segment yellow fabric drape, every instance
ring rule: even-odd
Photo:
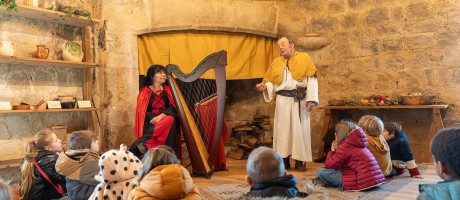
[[[279,56],[276,39],[262,36],[234,33],[220,33],[214,32],[210,33],[182,32],[170,33],[159,33],[142,35],[138,37],[139,55],[139,74],[144,75],[150,66],[154,64],[166,65],[170,63],[178,65],[184,73],[189,73],[209,54],[222,50],[227,50],[227,64],[226,71],[228,80],[262,78],[269,67],[273,59]],[[214,78],[212,70],[203,74],[202,78]]]

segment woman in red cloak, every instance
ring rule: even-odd
[[[172,148],[178,156],[179,160],[181,157],[180,138],[179,125],[175,111],[175,103],[173,99],[170,87],[165,84],[166,80],[166,70],[164,66],[160,65],[152,65],[148,70],[143,82],[143,86],[138,96],[137,103],[134,131],[137,140],[132,145],[130,149],[135,155],[141,158],[148,149],[154,148],[160,145],[166,145]]]

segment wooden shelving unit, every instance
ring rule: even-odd
[[[100,111],[104,109],[102,108],[75,108],[73,109],[55,109],[31,110],[0,110],[0,114],[10,114],[31,113],[48,113],[67,112],[83,112]]]
[[[50,10],[42,8],[37,7],[17,4],[18,12],[13,11],[9,12],[1,12],[2,14],[6,14],[33,19],[50,22],[63,24],[81,27],[90,26],[94,23],[101,23],[101,20],[97,19],[93,19],[86,17],[70,15],[62,12]]]
[[[80,68],[85,70],[83,77],[83,99],[90,99],[90,95],[92,94],[93,84],[91,78],[96,71],[90,68],[102,68],[103,66],[97,63],[92,63],[91,52],[91,42],[90,44],[91,36],[91,26],[103,22],[99,19],[94,19],[87,17],[72,15],[67,14],[63,12],[55,11],[37,7],[17,4],[18,12],[13,11],[11,12],[0,10],[0,14],[22,17],[35,20],[48,22],[68,25],[82,28],[82,43],[83,51],[85,56],[83,62],[72,62],[60,60],[54,60],[30,58],[11,56],[0,56],[0,64],[5,64],[23,66],[61,67],[62,68]],[[16,110],[0,110],[0,114],[19,114],[42,113],[57,113],[80,112],[86,112],[90,119],[87,125],[88,129],[93,129],[94,116],[99,120],[96,112],[105,110],[102,108],[76,108],[74,109],[62,109]],[[14,159],[0,160],[0,169],[15,167],[19,166],[23,159],[21,158]],[[99,123],[99,132],[101,132],[101,128]],[[103,77],[98,79],[103,81]],[[103,83],[99,82],[99,86]],[[102,74],[104,74],[100,71],[98,72]]]
[[[92,68],[99,67],[100,65],[96,63],[80,62],[73,62],[61,60],[35,59],[37,58],[25,58],[13,56],[0,56],[0,63],[18,65],[30,65],[37,66],[52,67],[73,68]]]

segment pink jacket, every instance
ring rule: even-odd
[[[360,127],[350,132],[350,134],[340,144],[335,152],[331,151],[328,154],[325,164],[325,168],[337,170],[342,169],[342,185],[344,190],[357,190],[357,191],[366,189],[385,183],[385,178],[374,157],[368,149],[367,150],[368,142],[365,133]]]

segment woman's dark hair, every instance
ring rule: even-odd
[[[386,122],[385,124],[384,122],[384,127],[389,133],[394,134],[395,134],[396,137],[400,135],[403,131],[402,132],[402,127],[400,123],[396,122]]]
[[[152,79],[156,73],[162,72],[166,73],[166,69],[163,65],[159,65],[155,64],[150,67],[149,68],[145,77],[144,78],[143,82],[143,86],[149,86],[153,84],[153,80]]]
[[[435,135],[431,141],[430,148],[435,161],[441,161],[448,169],[452,176],[456,178],[460,178],[460,127],[452,127],[450,128],[446,128],[442,130]]]

